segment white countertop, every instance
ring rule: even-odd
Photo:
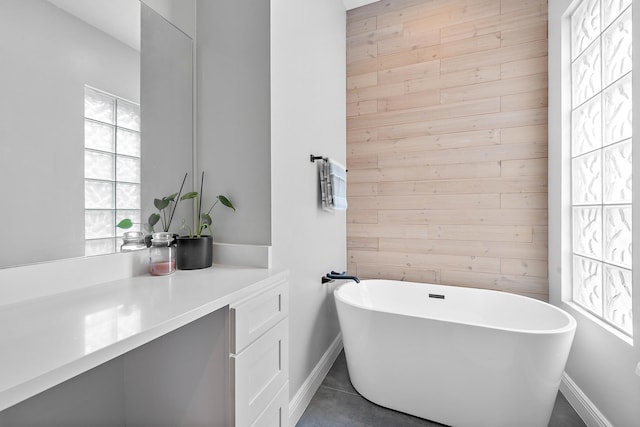
[[[0,411],[7,408],[193,321],[250,295],[261,287],[281,280],[287,276],[287,271],[269,269],[221,266],[215,266],[209,269],[177,272],[168,276],[140,276],[92,286],[51,296],[42,297],[0,307]]]

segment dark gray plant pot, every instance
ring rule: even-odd
[[[213,256],[213,241],[212,236],[208,236],[195,237],[181,236],[177,238],[177,268],[181,270],[190,270],[207,268],[212,266]]]

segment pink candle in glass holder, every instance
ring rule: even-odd
[[[172,274],[176,269],[175,247],[173,245],[173,234],[166,232],[160,232],[152,234],[152,244],[149,250],[149,258],[150,262],[149,267],[150,274],[156,276]]]
[[[169,260],[171,261],[166,261],[154,262],[150,264],[150,274],[156,276],[165,275],[173,273],[176,269],[176,260]]]

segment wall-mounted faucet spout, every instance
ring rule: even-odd
[[[356,276],[346,275],[346,272],[339,273],[334,271],[329,272],[331,273],[327,273],[325,277],[332,280],[353,280],[357,283],[360,283],[360,279]]]

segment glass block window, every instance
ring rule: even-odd
[[[571,16],[571,93],[572,99],[571,132],[572,266],[572,300],[601,320],[616,328],[628,336],[632,336],[633,313],[632,306],[632,80],[632,0],[582,0]]]
[[[94,255],[112,253],[119,250],[121,238],[124,231],[140,230],[140,171],[141,167],[140,148],[140,109],[139,105],[89,87],[85,87],[85,122],[84,170],[85,182],[85,255]],[[128,230],[119,229],[115,225],[125,218],[133,220],[134,226]]]

